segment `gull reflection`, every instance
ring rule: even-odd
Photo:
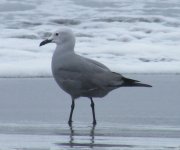
[[[94,135],[95,125],[93,125],[90,132],[91,141],[90,144],[91,142],[90,147],[93,148],[94,142],[95,140]]]
[[[85,132],[81,132],[80,130],[75,129],[75,126],[74,128],[72,124],[70,127],[69,125],[70,132],[69,141],[69,145],[72,149],[72,147],[80,146],[84,146],[88,147],[93,148],[95,141],[95,134],[94,136],[95,130],[95,125],[93,125],[89,128],[91,129],[87,131],[87,129]],[[85,140],[84,139],[82,143],[81,143],[79,138],[80,136],[84,136],[89,140],[86,140],[86,142],[84,142]]]
[[[73,147],[74,143],[74,130],[72,125],[68,127],[70,127],[70,138],[69,143],[70,147]]]

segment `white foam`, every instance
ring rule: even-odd
[[[1,32],[0,43],[0,77],[51,76],[51,71],[50,67],[52,53],[55,46],[51,44],[40,48],[39,44],[41,40],[49,36],[51,32],[62,26],[68,26],[73,29],[77,37],[76,51],[81,55],[97,60],[105,64],[113,70],[122,73],[180,73],[180,51],[180,28],[179,14],[176,9],[180,8],[180,4],[178,0],[171,1],[171,7],[168,1],[157,2],[150,0],[143,2],[137,2],[133,3],[129,0],[118,2],[120,1],[114,0],[110,3],[106,0],[102,4],[101,0],[85,1],[72,1],[61,0],[63,1],[54,0],[49,4],[48,0],[41,1],[31,0],[31,7],[28,1],[18,2],[12,2],[5,0],[1,2],[9,6],[8,10],[12,7],[13,11],[1,11],[0,21],[4,23],[0,25]],[[28,9],[24,9],[17,11],[13,8],[18,4],[22,4]]]

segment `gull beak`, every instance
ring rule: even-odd
[[[42,41],[39,46],[43,46],[44,45],[52,42],[52,39],[47,39],[43,41]]]

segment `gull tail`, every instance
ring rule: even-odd
[[[153,87],[151,85],[145,84],[144,83],[140,83],[140,81],[127,78],[123,77],[122,80],[125,82],[121,85],[123,86],[127,86],[127,87],[131,86],[138,87]]]

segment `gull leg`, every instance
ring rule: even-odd
[[[93,101],[92,97],[90,98],[91,102],[91,105],[93,117],[93,125],[96,125],[96,121],[95,112],[95,108],[94,107],[95,105]]]
[[[74,99],[72,97],[72,101],[70,114],[68,123],[71,127],[72,123],[72,118],[73,112],[75,105]]]

